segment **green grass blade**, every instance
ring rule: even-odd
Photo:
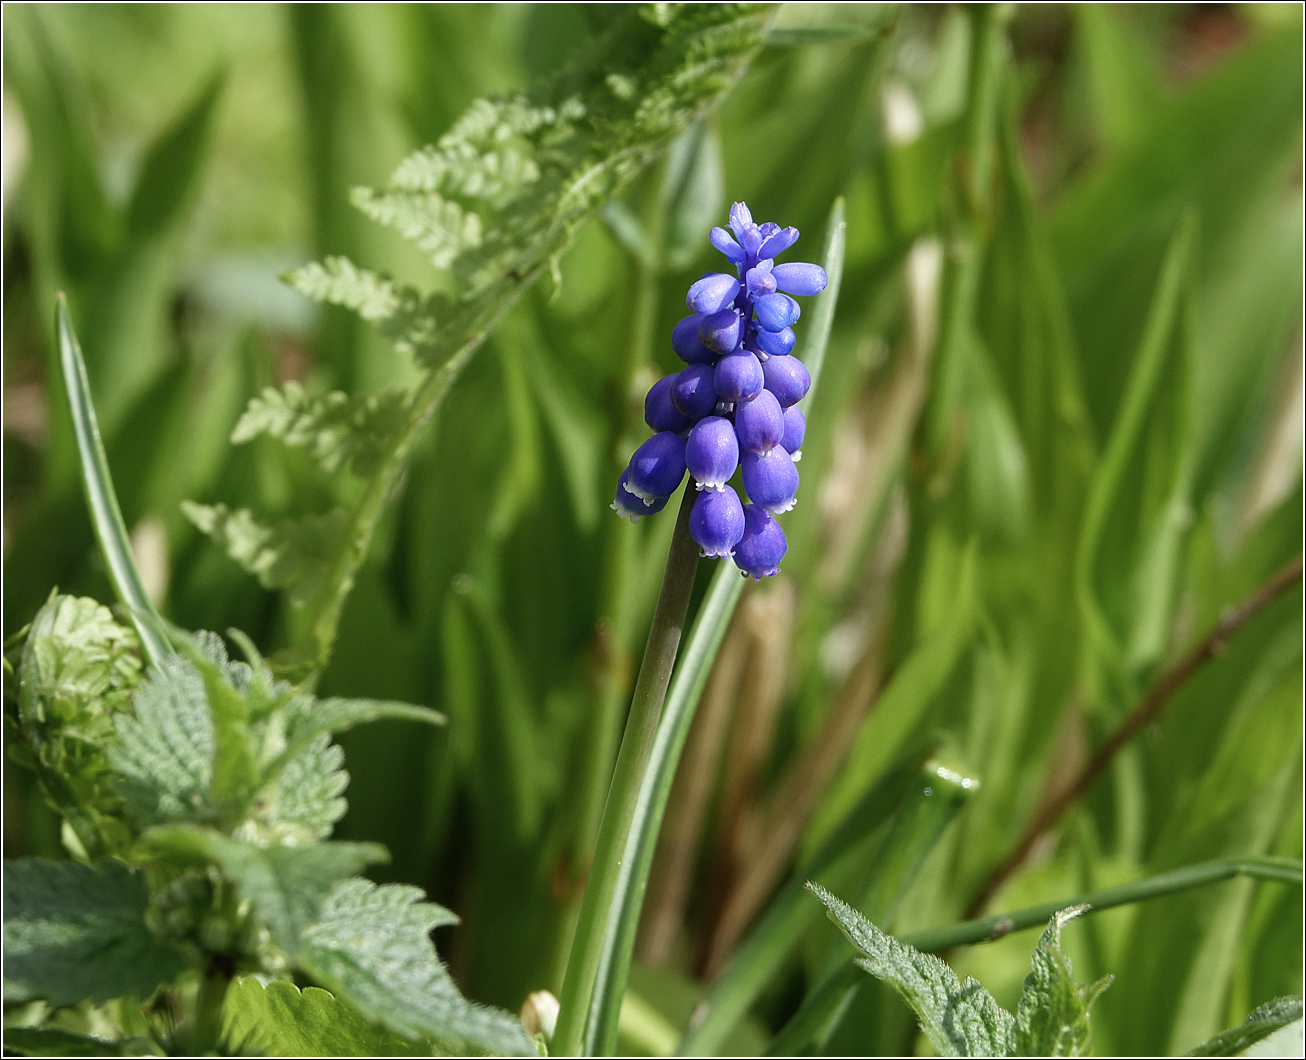
[[[1302,860],[1268,856],[1205,862],[1133,882],[1054,902],[1044,903],[1013,912],[971,920],[948,926],[919,931],[903,937],[903,941],[924,952],[937,952],[959,946],[994,941],[1016,931],[1043,926],[1055,912],[1073,905],[1088,905],[1086,912],[1093,912],[1173,894],[1242,876],[1301,885],[1303,878]]]
[[[950,824],[980,784],[932,761],[927,764],[908,802],[899,812],[867,878],[869,882],[857,907],[874,923],[889,925],[924,862]],[[852,953],[849,943],[841,939],[833,951],[827,954],[821,973],[796,1014],[769,1045],[767,1053],[774,1056],[803,1055],[814,1040],[820,1052],[822,1041],[835,1031],[853,995],[863,985],[860,978],[849,979],[843,972]]]
[[[813,396],[818,386],[836,311],[842,278],[846,240],[845,202],[841,196],[835,199],[827,221],[825,240],[821,259],[828,278],[828,285],[817,301],[800,353],[811,378],[809,393],[798,403],[805,416],[812,407]]]
[[[820,906],[813,907],[804,883],[805,879],[824,879],[834,884],[834,876],[841,873],[864,840],[882,822],[894,815],[912,795],[920,774],[913,765],[900,764],[879,780],[799,871],[794,873],[759,919],[714,984],[684,1034],[676,1052],[681,1056],[714,1055],[773,977],[806,930],[820,918]]]
[[[150,664],[157,665],[172,651],[161,633],[162,620],[146,591],[132,554],[130,543],[114,489],[98,427],[82,353],[68,315],[65,297],[60,293],[56,311],[56,325],[61,366],[76,438],[82,476],[96,537],[118,598],[128,610]]]

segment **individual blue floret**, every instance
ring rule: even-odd
[[[738,405],[735,412],[735,427],[740,447],[746,451],[760,454],[768,451],[784,439],[786,422],[785,414],[776,398],[770,391],[763,389],[751,400]]]
[[[629,469],[623,471],[619,481],[614,501],[610,506],[622,518],[628,518],[632,524],[638,523],[639,518],[656,514],[664,509],[670,497],[655,498],[651,503],[640,499],[627,489]]]
[[[772,356],[762,365],[766,386],[777,398],[782,407],[789,407],[802,399],[810,388],[811,378],[806,368],[799,359],[791,355],[785,356]]]
[[[744,508],[735,491],[728,485],[719,490],[703,491],[696,500],[690,515],[689,527],[691,535],[701,548],[703,557],[723,557],[730,556],[743,535],[745,528]]]
[[[693,426],[693,420],[676,408],[672,401],[671,391],[678,377],[676,372],[657,381],[649,390],[645,399],[645,423],[655,432],[668,431],[679,434]]]
[[[640,499],[650,503],[671,496],[679,486],[686,472],[685,455],[685,440],[674,433],[665,431],[654,435],[639,447],[631,458],[625,488]]]
[[[744,486],[752,502],[774,515],[788,511],[794,506],[799,479],[799,475],[792,459],[783,446],[776,445],[763,454],[745,452],[740,461]]]
[[[727,418],[711,416],[700,420],[690,432],[686,442],[686,465],[699,490],[722,490],[733,475],[739,463],[740,449],[734,426]]]
[[[744,522],[744,531],[735,547],[733,557],[735,563],[745,576],[757,580],[780,573],[779,564],[787,549],[787,540],[777,521],[754,503],[743,506]]]

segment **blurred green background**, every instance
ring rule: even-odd
[[[547,280],[516,308],[465,373],[418,451],[350,599],[322,692],[405,699],[444,709],[454,724],[437,735],[392,723],[346,734],[350,810],[336,834],[389,845],[385,878],[415,882],[464,918],[436,940],[470,996],[516,1008],[530,989],[557,989],[593,826],[593,773],[612,757],[601,705],[629,692],[671,527],[670,516],[629,527],[605,509],[621,466],[643,436],[638,403],[651,380],[678,366],[668,340],[688,283],[717,263],[705,236],[734,200],[805,233],[795,256],[816,258],[833,199],[846,197],[848,253],[835,328],[810,424],[783,576],[747,590],[711,680],[677,788],[650,890],[632,988],[654,1028],[633,1049],[679,1027],[773,890],[887,770],[935,757],[982,784],[929,850],[886,927],[899,933],[958,919],[1043,800],[1218,617],[1302,551],[1302,54],[1298,5],[1017,6],[1014,10],[816,4],[782,12],[776,35],[724,106],[580,235],[554,288]],[[250,507],[267,517],[323,510],[345,488],[270,439],[233,448],[228,436],[250,396],[281,381],[367,392],[410,378],[412,367],[353,315],[314,307],[277,280],[280,270],[331,253],[429,287],[426,258],[349,207],[350,187],[381,184],[406,153],[438,138],[476,97],[525,88],[602,28],[616,5],[6,5],[4,31],[4,636],[19,631],[53,589],[112,600],[85,510],[70,431],[52,371],[54,294],[67,290],[137,561],[167,617],[188,628],[243,629],[268,650],[285,640],[284,605],[199,534],[178,509],[183,499]],[[1013,909],[1221,856],[1302,853],[1301,596],[1299,587],[1277,599],[1189,682],[988,906]],[[1275,995],[1301,991],[1301,891],[1242,880],[1089,918],[1066,929],[1081,978],[1117,974],[1094,1018],[1096,1053],[1183,1052]],[[791,1016],[837,939],[819,914],[774,972],[731,1047],[749,1051]],[[830,1053],[911,1051],[915,1029],[898,1000],[865,988],[822,1048]],[[5,769],[5,856],[60,855],[57,822],[24,774]],[[1014,1004],[1032,936],[956,952],[953,962]],[[843,897],[869,902],[888,809],[851,851]]]

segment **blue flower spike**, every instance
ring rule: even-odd
[[[795,463],[800,457],[807,421],[797,406],[811,388],[810,374],[793,352],[797,341],[792,327],[802,314],[796,298],[820,294],[829,282],[821,266],[803,262],[774,262],[799,239],[799,230],[770,222],[756,223],[747,205],[738,201],[729,210],[728,227],[712,227],[708,240],[728,261],[734,272],[708,272],[689,287],[686,302],[691,311],[672,331],[671,347],[687,368],[657,380],[646,397],[644,418],[655,434],[638,448],[620,479],[613,509],[633,522],[661,511],[688,471],[698,492],[690,517],[690,531],[705,557],[731,557],[744,575],[756,580],[776,574],[788,544],[775,516],[793,508],[799,478]],[[738,470],[750,503],[744,504],[729,482]]]

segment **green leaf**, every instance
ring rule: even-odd
[[[725,184],[720,135],[716,126],[697,122],[678,137],[668,148],[662,196],[666,203],[665,264],[671,271],[687,268],[707,244],[707,234],[721,216],[725,195]]]
[[[434,191],[393,190],[386,192],[376,192],[369,188],[359,187],[351,195],[351,202],[362,212],[376,222],[394,229],[404,238],[413,242],[430,256],[432,264],[438,269],[447,269],[462,252],[481,246],[484,228],[480,216]]]
[[[289,712],[286,734],[287,747],[276,763],[288,763],[310,746],[320,741],[323,735],[345,731],[358,725],[380,720],[406,720],[435,725],[446,725],[446,716],[429,708],[401,702],[363,699],[328,698],[323,700],[299,700]],[[279,765],[275,764],[266,771],[269,776],[275,775]]]
[[[933,760],[925,765],[908,801],[895,813],[888,833],[875,851],[873,861],[858,870],[863,892],[857,906],[868,918],[889,925],[915,883],[920,870],[949,825],[980,789],[980,783]],[[843,1019],[845,1011],[865,981],[848,962],[847,946],[841,945],[826,954],[820,975],[799,1009],[768,1047],[768,1055],[799,1055],[807,1052],[810,1042],[828,1041]]]
[[[99,546],[117,596],[128,610],[148,660],[156,665],[171,652],[161,632],[162,621],[146,591],[137,568],[112,481],[100,436],[82,352],[68,316],[66,301],[61,295],[56,306],[56,319],[62,375],[71,413],[87,501]]]
[[[331,743],[329,734],[321,733],[311,740],[282,766],[279,775],[268,769],[268,779],[277,781],[261,794],[260,801],[266,803],[262,812],[263,821],[270,827],[269,839],[291,838],[301,841],[306,835],[322,839],[330,834],[334,825],[346,812],[347,805],[342,795],[350,780],[343,768],[344,754],[339,745]]]
[[[896,20],[901,5],[894,3],[876,3],[855,5],[829,4],[787,3],[782,6],[779,16],[765,41],[769,47],[793,47],[798,45],[842,41],[863,41],[888,32]]]
[[[293,1057],[316,1056],[390,1056],[429,1055],[429,1050],[367,1022],[355,1010],[321,988],[309,987],[302,990],[287,982],[273,982],[264,987],[256,978],[239,977],[229,986],[223,1005],[223,1041],[232,1053]]]
[[[808,883],[808,887],[826,906],[829,915],[863,956],[856,963],[871,974],[890,983],[916,1012],[923,1030],[937,1053],[944,1056],[1008,1056],[1013,1048],[1014,1020],[975,979],[960,980],[948,965],[933,955],[925,954],[884,933],[854,909],[817,885]]]
[[[791,876],[756,923],[707,994],[701,1018],[688,1027],[678,1050],[683,1055],[717,1055],[730,1032],[745,1016],[815,920],[820,909],[809,901],[803,878],[817,877],[831,882],[855,865],[859,873],[863,862],[856,854],[864,849],[864,842],[884,821],[897,813],[919,784],[919,771],[902,762],[877,782],[813,854]]]
[[[578,528],[583,532],[592,531],[598,524],[602,510],[599,501],[603,491],[600,482],[604,466],[602,458],[605,425],[595,409],[585,401],[565,379],[555,358],[546,355],[540,342],[523,346],[524,361],[533,390],[559,453]]]
[[[126,218],[129,238],[138,241],[148,240],[170,232],[183,216],[185,207],[195,189],[202,170],[213,125],[216,108],[226,77],[219,71],[200,91],[194,102],[147,150],[127,209]]]
[[[1059,947],[1062,927],[1088,909],[1084,904],[1057,912],[1050,921],[1032,955],[1032,970],[1026,978],[1016,1017],[1016,1051],[1018,1055],[1045,1056],[1089,1056],[1090,1037],[1089,1010],[1093,1002],[1112,981],[1111,975],[1080,987],[1073,980],[1071,962]]]
[[[1187,1056],[1232,1056],[1241,1055],[1253,1045],[1289,1025],[1303,1019],[1303,998],[1290,996],[1277,998],[1255,1009],[1240,1026],[1227,1030],[1196,1047]]]
[[[917,644],[878,699],[875,710],[863,721],[843,767],[814,816],[804,843],[809,850],[823,839],[885,771],[928,712],[971,639],[976,623],[976,548],[972,545],[963,553],[955,583],[949,586],[949,609]]]
[[[199,864],[216,864],[250,904],[254,918],[268,928],[277,944],[292,957],[298,952],[303,927],[317,919],[325,897],[339,881],[362,871],[369,864],[389,860],[387,851],[376,843],[321,842],[306,846],[259,846],[236,840],[209,829],[176,827],[150,831],[142,840],[148,849],[167,860]]]
[[[237,688],[232,679],[242,672],[229,663],[220,642],[210,648],[217,637],[205,641],[184,639],[180,642],[200,676],[203,683],[214,740],[209,794],[213,804],[230,824],[243,819],[261,783],[261,772],[257,761],[254,735],[251,724],[251,703],[247,692],[259,693],[261,672],[244,687]]]
[[[30,1027],[13,1026],[3,1028],[4,1053],[31,1056],[67,1057],[72,1056],[126,1056],[157,1055],[159,1051],[156,1045],[147,1038],[136,1038],[117,1041],[72,1032],[53,1027]]]
[[[377,886],[363,879],[352,879],[338,885],[326,899],[320,920],[302,934],[300,960],[306,971],[365,1016],[410,1039],[429,1038],[450,1052],[480,1051],[504,1055],[536,1055],[532,1041],[512,1014],[464,1000],[435,951],[428,934],[434,927],[458,922],[452,912],[423,901],[417,888],[398,885]]]
[[[207,505],[184,502],[182,508],[187,517],[268,589],[290,589],[292,602],[301,601],[311,596],[321,584],[331,559],[347,541],[348,513],[343,509],[333,509],[323,514],[283,520],[271,525],[258,523],[248,509],[231,510],[225,504]]]
[[[129,994],[143,999],[184,970],[182,955],[155,939],[145,921],[148,891],[144,875],[119,861],[105,858],[93,864],[25,859],[4,864],[4,993],[6,1005],[42,997],[57,1008],[88,999],[98,1003]]]
[[[406,397],[400,390],[352,398],[338,390],[322,395],[311,395],[300,383],[292,381],[279,390],[269,387],[253,399],[233,430],[231,440],[233,444],[242,444],[262,435],[275,438],[285,445],[302,449],[325,470],[333,473],[347,465],[359,476],[366,477],[376,472],[388,441],[403,426],[406,409]]]
[[[811,312],[808,325],[804,328],[802,341],[798,353],[810,373],[811,383],[808,392],[798,404],[805,414],[810,412],[822,371],[837,308],[844,267],[847,223],[844,197],[840,196],[833,202],[827,220],[821,261],[827,275],[828,283],[826,288],[816,300]]]
[[[1126,682],[1159,658],[1168,637],[1181,544],[1190,523],[1191,453],[1191,387],[1187,365],[1190,344],[1183,329],[1183,305],[1192,266],[1195,220],[1190,214],[1173,235],[1158,279],[1147,322],[1089,499],[1076,564],[1077,593],[1089,644],[1107,679],[1118,684],[1089,693],[1100,697],[1104,691],[1133,691]]]
[[[1083,54],[1098,136],[1110,151],[1130,146],[1145,128],[1149,114],[1154,113],[1161,99],[1161,85],[1155,65],[1133,23],[1114,10],[1101,5],[1085,5],[1074,9],[1079,37],[1083,43]]]
[[[203,679],[193,663],[182,656],[171,656],[155,667],[133,697],[130,713],[116,717],[117,742],[108,749],[108,760],[116,775],[116,786],[126,803],[128,813],[140,828],[162,823],[215,821],[219,813],[210,796],[215,744],[214,731]]]
[[[313,300],[350,309],[377,326],[378,330],[389,338],[399,351],[421,357],[434,340],[436,330],[438,296],[432,296],[424,301],[413,287],[397,286],[389,279],[357,266],[347,259],[339,256],[325,258],[323,263],[311,263],[283,274],[283,279],[301,293]]]

